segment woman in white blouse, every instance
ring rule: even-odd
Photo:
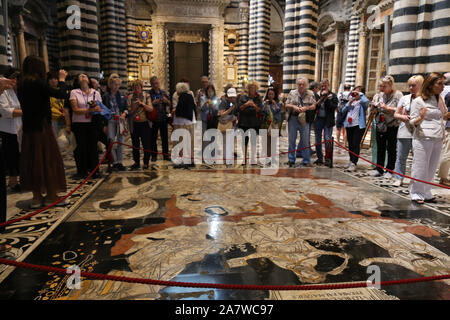
[[[445,131],[444,124],[444,120],[447,111],[443,100],[440,96],[444,88],[444,83],[445,79],[442,74],[435,73],[431,73],[424,81],[421,94],[413,102],[411,106],[410,124],[415,126],[413,137],[413,145],[414,155],[412,169],[412,177],[421,180],[431,182],[433,181],[440,158]],[[427,202],[435,203],[436,201],[431,192],[432,185],[412,180],[410,187],[411,200],[418,204],[423,204]]]
[[[22,112],[19,100],[16,95],[16,87],[5,91],[0,96],[0,135],[2,139],[2,147],[4,151],[7,172],[9,176],[8,187],[14,192],[20,192],[21,190],[18,180],[20,163],[20,157],[18,137],[21,131],[22,125]],[[4,76],[9,79],[16,79],[19,73],[19,69],[9,68]]]
[[[408,80],[408,86],[411,94],[402,97],[399,102],[394,116],[397,120],[401,121],[399,127],[397,138],[397,158],[394,171],[406,175],[406,165],[409,154],[412,149],[412,142],[414,127],[410,125],[410,115],[412,102],[417,96],[421,89],[424,79],[420,74],[412,77]],[[402,185],[404,177],[395,174],[395,179],[394,186],[398,187]]]

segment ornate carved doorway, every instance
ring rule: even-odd
[[[209,76],[209,29],[207,25],[199,25],[193,24],[189,25],[171,24],[167,24],[168,34],[169,60],[169,86],[171,93],[175,92],[176,85],[181,79],[185,78],[189,80],[190,84],[191,90],[194,91],[200,88],[200,78],[204,75]]]

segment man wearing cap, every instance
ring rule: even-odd
[[[234,130],[234,123],[236,120],[237,107],[236,104],[237,93],[236,89],[232,87],[227,91],[225,99],[221,101],[218,108],[218,112],[219,120],[218,129],[223,135],[223,150],[224,162],[227,159],[232,159],[234,154],[234,150],[226,150],[226,130]]]

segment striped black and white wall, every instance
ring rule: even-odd
[[[406,90],[406,83],[409,77],[414,74],[422,74],[432,72],[448,72],[450,68],[450,1],[446,0],[396,0],[394,6],[394,12],[391,41],[390,64],[390,68],[389,73],[393,75],[400,89]]]
[[[296,80],[300,75],[313,81],[315,68],[315,56],[317,40],[317,21],[319,8],[318,5],[318,0],[286,0],[285,21],[284,44],[283,71],[283,91],[287,93],[296,87]]]
[[[122,80],[126,81],[127,77],[127,67],[124,62],[127,58],[126,26],[125,15],[125,7],[124,0],[100,0],[100,18],[101,22],[100,27],[100,33],[101,69],[106,77],[113,73],[119,74]]]
[[[359,15],[353,13],[350,18],[350,23],[349,38],[347,52],[347,56],[346,58],[347,62],[345,72],[345,84],[349,84],[355,86],[357,70],[357,63],[359,43],[359,31],[361,19]],[[357,1],[353,1],[353,5],[354,3]]]
[[[62,0],[57,2],[57,11],[60,51],[60,59],[62,67],[68,71],[70,78],[80,73],[85,73],[89,76],[95,77],[99,77],[100,73],[99,46],[98,20],[97,17],[97,5],[96,1],[90,0]],[[76,5],[80,7],[81,11],[81,29],[69,29],[67,25],[67,21],[70,15],[67,12],[67,8],[72,5]]]
[[[265,92],[268,87],[269,64],[270,54],[270,26],[271,4],[270,0],[251,0],[250,3],[249,39],[249,53],[248,62],[249,60],[248,75],[249,81],[257,81],[259,84],[260,92]]]

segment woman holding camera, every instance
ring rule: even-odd
[[[356,155],[360,155],[360,150],[361,140],[364,134],[366,126],[366,112],[369,105],[369,101],[364,94],[355,89],[349,96],[349,101],[346,106],[342,109],[342,113],[346,116],[344,122],[344,127],[346,130],[349,149],[350,163],[346,166],[346,170],[351,172],[356,170],[356,167],[359,159]]]
[[[133,147],[133,157],[134,163],[130,169],[132,170],[136,170],[140,168],[140,152],[139,150],[141,141],[143,148],[147,150],[144,152],[144,169],[148,169],[151,156],[150,150],[151,148],[152,134],[149,121],[146,115],[154,110],[151,102],[151,98],[149,94],[143,91],[143,84],[141,80],[137,80],[132,83],[132,87],[133,92],[129,95],[128,99],[130,115],[130,129]]]
[[[102,102],[100,94],[89,86],[89,80],[88,76],[84,74],[80,74],[76,79],[74,86],[75,89],[71,91],[70,98],[70,102],[73,113],[72,116],[72,130],[76,138],[77,146],[74,152],[77,163],[77,178],[81,179],[85,177],[94,170],[98,163],[97,140],[98,142],[98,131],[95,125],[92,121],[92,113],[101,112],[101,107],[97,105],[97,100]],[[98,170],[93,177],[99,177]]]
[[[244,133],[252,129],[256,130],[256,135],[259,135],[259,130],[261,125],[262,119],[262,112],[261,114],[262,106],[262,99],[258,92],[259,88],[259,84],[255,80],[247,85],[248,94],[241,95],[238,99],[238,128],[242,129]],[[249,136],[245,135],[245,148],[244,152],[245,160],[245,164],[247,164],[247,148],[249,141]]]
[[[385,167],[386,152],[387,150],[388,158],[388,162],[386,168],[394,171],[396,160],[397,136],[399,125],[398,121],[394,117],[399,102],[403,95],[400,91],[395,90],[395,82],[393,76],[386,76],[381,80],[383,84],[379,102],[372,105],[373,110],[377,111],[376,122],[377,157],[377,162],[378,166],[373,176],[378,177],[383,175],[383,177],[388,179],[392,178],[392,174],[389,172],[385,172],[381,167]]]
[[[410,124],[415,127],[413,137],[413,146],[414,154],[412,168],[412,177],[424,181],[433,182],[440,159],[445,130],[444,120],[449,119],[443,98],[440,95],[444,88],[445,77],[441,74],[435,73],[431,73],[424,81],[421,92],[418,96],[412,103],[411,107]],[[436,201],[431,192],[432,186],[418,181],[412,180],[410,186],[410,190],[411,200],[418,204],[423,204],[426,202],[435,203]]]
[[[264,116],[263,122],[261,126],[262,129],[267,129],[268,133],[267,140],[267,155],[270,159],[272,155],[271,150],[271,130],[275,130],[275,129],[279,130],[279,124],[281,121],[281,108],[282,104],[279,102],[279,98],[278,93],[274,87],[270,87],[267,91],[264,101],[263,108],[262,108]]]
[[[412,140],[414,128],[409,123],[410,119],[411,105],[413,101],[417,96],[422,86],[424,79],[421,75],[411,77],[408,81],[408,83],[410,94],[402,97],[399,102],[394,118],[401,121],[398,132],[397,139],[398,150],[397,151],[397,158],[395,168],[395,172],[405,175],[406,173],[406,165],[407,159],[412,148]],[[402,185],[404,177],[395,174],[395,179],[394,186],[398,187]]]

